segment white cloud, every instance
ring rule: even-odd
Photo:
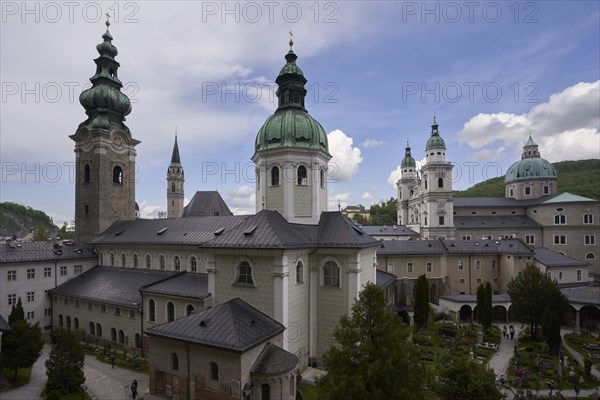
[[[253,188],[247,185],[243,185],[239,187],[232,189],[226,191],[224,200],[232,212],[237,215],[240,214],[254,214],[256,206],[255,208],[256,195]]]
[[[361,153],[360,149],[353,147],[353,139],[340,130],[334,130],[328,134],[329,150],[332,156],[332,158],[329,164],[329,182],[346,181],[350,180],[357,171],[359,166],[362,161]]]
[[[600,116],[598,110],[598,100],[600,96],[600,80],[592,83],[586,82],[578,83],[558,93],[552,94],[547,102],[534,106],[528,113],[519,115],[507,113],[479,114],[465,123],[462,130],[455,135],[457,139],[475,149],[479,149],[472,158],[478,160],[497,158],[504,147],[497,148],[498,142],[513,149],[518,154],[529,133],[533,132],[534,141],[539,145],[543,157],[553,162],[574,159],[600,158],[600,134],[598,130],[600,123]]]
[[[374,199],[373,195],[368,192],[366,192],[360,197],[364,200],[372,201]]]
[[[396,186],[397,181],[401,178],[401,167],[399,164],[395,169],[391,171],[388,177],[387,181],[394,190],[397,190],[397,184]],[[425,158],[423,158],[423,159],[419,161],[415,161],[416,163],[416,169],[419,171],[425,162]]]
[[[155,205],[151,205],[145,200],[140,203],[139,202],[140,213],[140,217],[143,218],[147,218],[149,219],[154,218],[158,218],[158,213],[161,212],[165,212],[167,211],[165,206],[163,205],[159,206]]]
[[[374,147],[382,145],[386,143],[385,141],[381,141],[374,139],[369,139],[371,138],[367,139],[361,143],[361,146],[366,148],[370,147]]]

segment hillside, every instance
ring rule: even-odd
[[[558,192],[566,192],[598,200],[600,200],[600,159],[588,159],[590,160],[565,161],[553,163],[558,175]],[[477,184],[470,188],[463,191],[457,191],[454,193],[455,197],[504,197],[505,193],[504,188],[504,177],[496,177]]]
[[[55,225],[50,217],[42,211],[36,210],[16,203],[8,202],[4,202],[0,204],[0,237],[7,237],[15,234],[19,237],[23,237],[29,233],[31,229],[35,228],[41,225],[51,232],[56,232],[59,228]]]

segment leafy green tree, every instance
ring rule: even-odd
[[[430,310],[429,299],[429,287],[426,275],[423,274],[418,277],[415,287],[414,318],[414,323],[417,330],[419,330],[427,325],[429,317]]]
[[[64,240],[65,239],[71,239],[73,236],[73,232],[69,231],[68,229],[67,222],[64,222],[62,226],[59,230],[57,234],[57,236]]]
[[[471,361],[465,357],[461,357],[445,364],[447,366],[441,370],[439,376],[439,380],[435,387],[436,394],[443,400],[500,400],[504,398],[502,393],[497,388],[495,382],[495,375],[493,371]]]
[[[477,290],[477,320],[482,326],[485,331],[487,331],[491,328],[492,322],[492,291],[489,282],[484,283],[479,286]]]
[[[34,232],[32,239],[34,241],[47,241],[51,234],[50,230],[47,226],[40,224],[35,227]]]
[[[45,364],[48,378],[46,386],[46,390],[50,392],[54,390],[58,390],[63,394],[73,393],[81,390],[81,385],[85,382],[85,378],[83,370],[84,362],[84,352],[79,340],[79,333],[69,330],[59,329],[53,331],[51,336],[52,340],[52,349]]]
[[[21,298],[19,297],[16,305],[13,304],[12,308],[11,313],[8,318],[9,325],[16,321],[20,320],[21,321],[25,321],[25,315],[23,307]]]
[[[371,221],[370,221],[372,225],[395,225],[397,222],[397,202],[395,198],[391,197],[388,201],[382,201],[381,204],[374,204],[370,206],[369,212],[371,217]]]
[[[31,325],[22,319],[17,319],[10,323],[12,332],[2,335],[2,351],[0,355],[1,364],[6,368],[14,370],[14,381],[16,381],[19,368],[26,368],[31,367],[40,356],[43,346],[43,341],[41,331],[39,324]]]
[[[568,306],[568,302],[566,298],[560,291],[556,282],[547,277],[540,269],[533,265],[529,264],[517,275],[513,277],[507,285],[508,293],[511,299],[512,305],[511,309],[514,313],[514,317],[521,322],[530,324],[531,330],[531,339],[537,342],[538,336],[538,327],[540,324],[546,307],[556,311],[559,319]]]
[[[376,400],[398,399],[415,400],[423,399],[422,388],[423,369],[419,364],[419,357],[414,346],[406,341],[400,320],[385,301],[383,293],[375,284],[370,283],[366,285],[352,309],[351,317],[343,316],[333,334],[338,344],[332,347],[325,353],[324,358],[328,373],[317,382],[318,398],[322,400],[361,400],[365,399]]]

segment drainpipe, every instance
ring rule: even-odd
[[[187,396],[187,400],[191,400],[191,393],[190,368],[190,360],[189,345],[190,344],[186,343],[186,353],[187,358],[186,362],[187,368],[187,384],[188,386],[187,390],[188,394]]]

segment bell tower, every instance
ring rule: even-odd
[[[140,142],[132,137],[130,130],[125,124],[125,118],[131,111],[131,104],[129,98],[121,92],[122,84],[118,77],[118,69],[120,65],[115,59],[118,53],[117,49],[112,43],[113,38],[108,29],[110,22],[106,20],[107,31],[102,35],[103,42],[95,46],[100,56],[95,60],[96,72],[90,79],[92,87],[82,92],[78,100],[86,111],[87,119],[79,125],[75,133],[69,137],[75,142],[76,165],[75,180],[75,238],[79,241],[92,241],[117,220],[135,219],[135,167],[136,147]]]
[[[176,135],[170,164],[167,171],[167,218],[177,218],[181,217],[183,213],[184,195],[184,171],[180,160],[180,156],[178,146],[177,135]]]
[[[398,209],[397,224],[402,225],[415,224],[414,217],[412,222],[409,217],[410,200],[419,196],[418,183],[418,176],[416,162],[411,154],[411,148],[407,140],[407,144],[405,150],[405,156],[402,161],[401,166],[401,178],[396,182],[398,194]]]

